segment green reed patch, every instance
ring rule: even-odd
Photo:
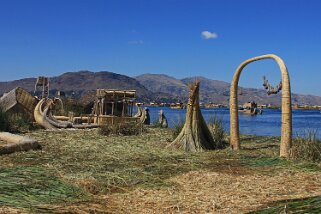
[[[279,213],[321,213],[321,196],[317,196],[317,197],[306,198],[302,199],[291,200],[275,202],[271,204],[266,208],[256,211],[250,213],[253,214],[258,214]]]
[[[278,157],[272,157],[260,156],[256,157],[250,156],[242,156],[241,159],[242,164],[252,167],[270,167],[281,168],[279,167],[286,168],[299,170],[308,171],[319,171],[321,170],[320,166],[314,163],[306,161],[289,161],[285,159]]]
[[[319,163],[321,162],[321,140],[317,138],[317,130],[307,130],[304,136],[302,137],[298,137],[293,140],[293,145],[291,151],[291,159],[307,161]]]
[[[18,208],[24,208],[28,210],[37,210],[49,204],[60,204],[78,201],[81,197],[83,201],[87,197],[83,191],[79,188],[63,181],[59,178],[53,175],[53,173],[41,167],[20,166],[9,168],[0,167],[0,206],[8,206]]]
[[[287,160],[276,157],[253,157],[245,156],[241,158],[242,162],[243,163],[249,166],[254,167],[264,167],[281,166],[285,166],[289,164],[289,163]]]

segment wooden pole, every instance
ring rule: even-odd
[[[124,117],[124,112],[125,106],[125,102],[123,100],[122,105],[122,117]]]
[[[112,110],[111,115],[114,116],[114,102],[112,102]]]

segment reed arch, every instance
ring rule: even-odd
[[[249,59],[240,64],[235,73],[231,84],[230,93],[230,145],[233,150],[239,150],[240,148],[239,128],[238,109],[238,96],[237,98],[238,90],[238,84],[241,73],[244,68],[249,64],[255,61],[266,59],[272,59],[278,64],[281,71],[282,79],[282,122],[281,133],[280,156],[283,157],[288,158],[292,144],[292,117],[291,100],[291,96],[290,81],[288,71],[285,64],[281,58],[273,54],[268,54],[266,55],[258,56]]]

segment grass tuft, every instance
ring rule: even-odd
[[[155,120],[150,127],[153,128],[162,128],[162,126],[158,119],[155,119]]]
[[[118,124],[107,124],[100,127],[99,131],[101,135],[109,136],[112,135],[131,136],[134,135],[140,135],[145,131],[146,131],[142,124],[140,123],[122,123]]]
[[[29,116],[23,114],[17,113],[13,114],[9,114],[9,130],[10,132],[19,133],[25,133],[35,129],[37,128],[33,125],[32,120]]]
[[[8,131],[9,129],[9,118],[7,113],[3,112],[2,108],[1,110],[0,108],[0,131]]]
[[[317,131],[315,130],[307,130],[304,136],[302,137],[297,137],[297,138],[293,140],[293,144],[291,150],[291,159],[298,160],[302,160],[314,162],[321,162],[321,142],[317,137]]]
[[[0,110],[0,131],[4,131],[16,133],[23,133],[28,132],[35,129],[35,127],[32,122],[32,119],[28,116],[24,114],[20,113],[7,113]]]
[[[210,118],[208,122],[208,126],[212,135],[217,148],[219,149],[224,148],[227,146],[226,136],[226,132],[223,125],[223,121],[222,118],[221,118],[216,115],[215,115],[211,117]]]
[[[179,117],[178,120],[175,121],[172,129],[172,139],[175,140],[182,130],[185,124],[185,120],[183,118]]]

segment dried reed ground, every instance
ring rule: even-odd
[[[290,162],[277,158],[279,138],[263,137],[247,137],[242,139],[244,150],[237,155],[228,149],[198,153],[186,153],[179,151],[169,150],[165,148],[171,135],[169,131],[157,129],[150,129],[142,136],[124,136],[106,137],[98,135],[98,130],[42,131],[30,132],[31,136],[42,142],[43,151],[34,151],[9,155],[0,157],[0,175],[8,180],[0,184],[0,213],[106,213],[244,213],[260,209],[275,201],[302,198],[321,195],[321,169],[319,165],[300,162]],[[17,169],[21,170],[18,177],[23,180],[18,189],[15,180]]]

